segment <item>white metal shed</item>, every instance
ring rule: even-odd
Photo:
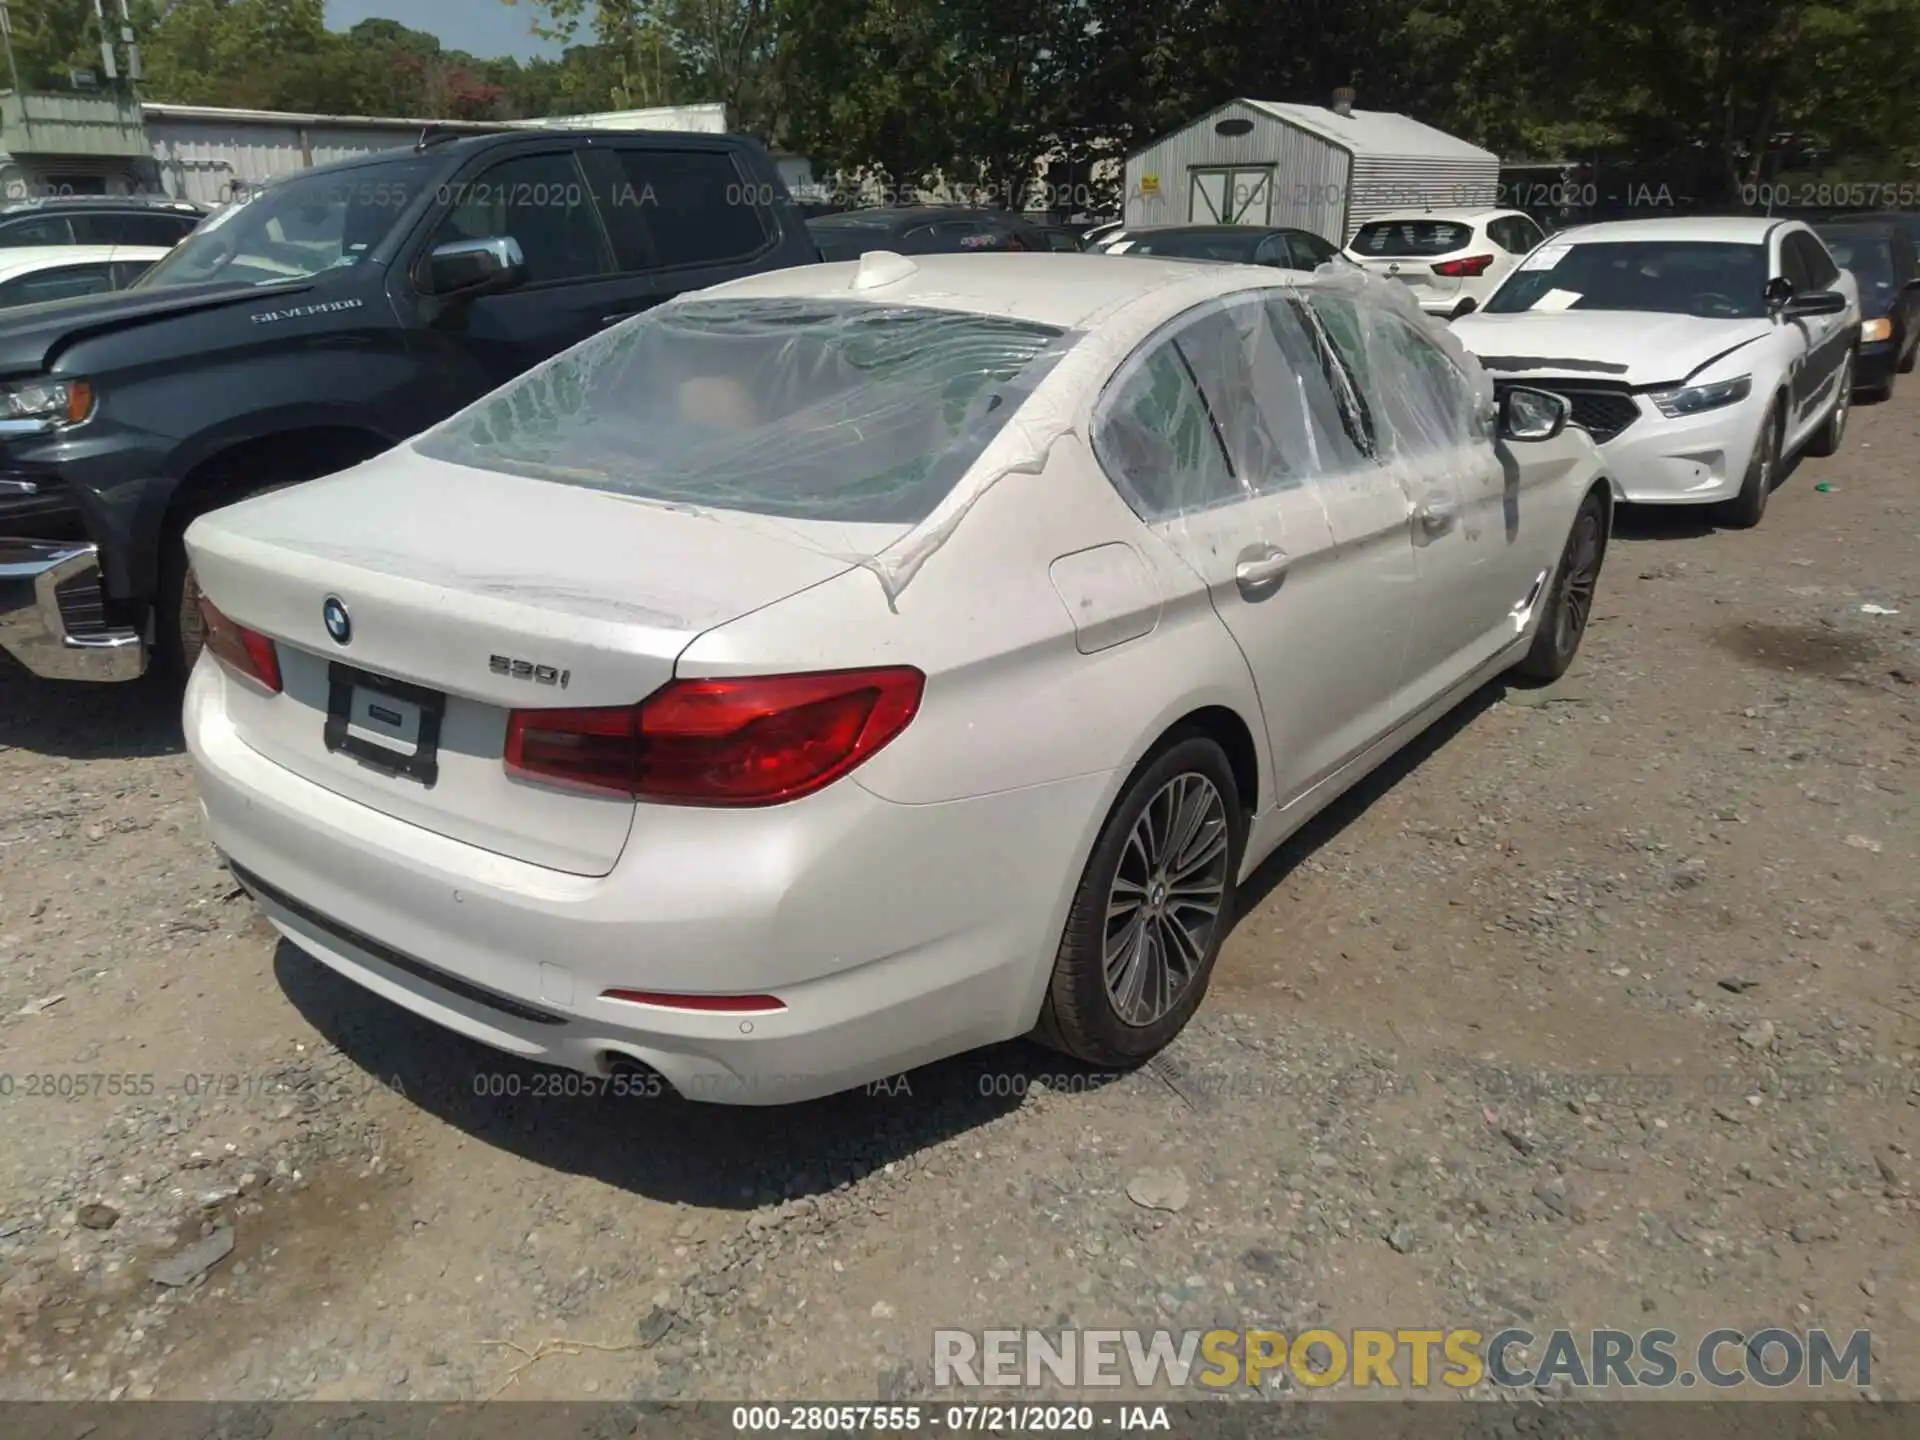
[[[1402,114],[1353,109],[1347,92],[1335,96],[1335,108],[1242,99],[1231,100],[1131,155],[1126,164],[1124,220],[1129,229],[1188,224],[1267,224],[1305,229],[1343,246],[1366,220],[1394,210],[1495,205],[1500,191],[1498,156]]]

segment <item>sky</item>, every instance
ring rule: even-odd
[[[408,27],[436,34],[445,45],[485,58],[509,56],[523,59],[538,55],[557,55],[556,47],[531,35],[529,28],[535,13],[525,1],[512,7],[499,0],[327,0],[326,13],[330,28],[344,31],[365,18],[390,18]]]

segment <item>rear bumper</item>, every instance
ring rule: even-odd
[[[103,620],[104,599],[98,550],[92,543],[9,539],[0,539],[0,646],[34,675],[49,679],[118,682],[137,679],[146,669],[147,653],[144,637],[135,631],[109,628]]]
[[[836,1093],[1025,1032],[1034,1024],[1088,833],[1098,821],[1110,777],[1095,776],[948,804],[895,805],[848,780],[792,805],[751,812],[689,812],[685,829],[630,845],[606,877],[579,876],[528,864],[408,824],[301,778],[247,747],[226,716],[223,675],[209,658],[194,672],[183,717],[211,838],[277,929],[295,945],[357,985],[442,1027],[523,1059],[604,1077],[635,1060],[688,1100],[767,1106]],[[770,1013],[716,1013],[606,999],[612,988],[687,994],[776,995],[786,1008]]]

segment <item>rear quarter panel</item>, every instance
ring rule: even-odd
[[[1008,474],[985,493],[900,593],[894,610],[876,574],[861,568],[698,637],[679,658],[679,675],[715,675],[897,664],[916,665],[930,677],[921,710],[905,733],[856,772],[858,782],[881,797],[903,804],[933,804],[1098,774],[1109,774],[1108,799],[1167,728],[1194,709],[1218,705],[1234,710],[1256,738],[1265,732],[1246,662],[1215,614],[1197,575],[1137,520],[1076,436],[1055,445],[1043,471]],[[1158,592],[1158,615],[1148,633],[1083,654],[1073,618],[1049,571],[1057,558],[1110,542],[1131,546]]]

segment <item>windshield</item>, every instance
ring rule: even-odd
[[[957,483],[1069,343],[1058,329],[995,316],[849,301],[767,298],[687,301],[662,308],[585,343],[525,375],[414,442],[418,453],[454,464],[656,500],[800,519],[909,524],[922,520]]]
[[[1762,244],[1684,241],[1570,242],[1550,240],[1526,258],[1483,308],[1489,314],[1578,310],[1621,311],[1689,315],[1711,318],[1764,318],[1768,271],[1766,247]]]
[[[306,278],[332,268],[358,264],[386,238],[405,211],[444,166],[438,157],[412,157],[275,182],[208,218],[137,283],[139,290],[220,281],[242,284],[266,284]]]
[[[1127,253],[1245,263],[1250,261],[1265,231],[1252,230],[1245,234],[1210,232],[1158,235],[1148,233],[1134,240]]]
[[[1863,291],[1869,290],[1885,294],[1897,288],[1894,272],[1891,241],[1886,235],[1867,232],[1823,232],[1821,237],[1836,265],[1852,272]]]
[[[1360,227],[1350,246],[1354,254],[1367,257],[1422,257],[1443,255],[1466,247],[1471,243],[1472,231],[1469,226],[1455,222],[1423,220],[1373,221]]]

